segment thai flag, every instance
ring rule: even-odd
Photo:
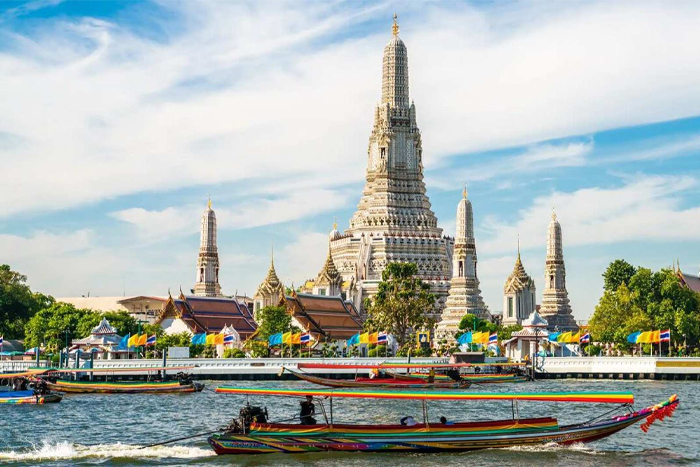
[[[498,343],[498,335],[497,333],[493,333],[489,335],[489,345]]]
[[[385,332],[379,332],[377,342],[379,344],[386,344],[388,339],[387,333]]]
[[[234,335],[232,334],[228,334],[224,336],[224,340],[223,341],[224,345],[231,344],[235,343],[234,342]]]
[[[303,333],[302,335],[301,333],[300,342],[302,344],[308,344],[310,341],[310,337],[311,337],[309,333]]]
[[[147,338],[146,345],[147,346],[156,344],[156,335],[152,335]]]
[[[580,343],[590,343],[590,335],[589,333],[585,333],[580,339]]]
[[[665,330],[660,333],[660,342],[670,342],[670,329],[666,330]],[[0,339],[0,344],[1,342],[1,337]]]
[[[0,347],[4,346],[3,345],[3,336],[0,336]]]

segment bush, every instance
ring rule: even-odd
[[[386,345],[379,345],[369,350],[368,355],[368,357],[382,357],[386,354],[387,350]]]
[[[224,350],[223,358],[245,358],[246,356],[245,352],[240,349],[236,348],[229,348]]]

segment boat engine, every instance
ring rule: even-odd
[[[190,373],[179,372],[175,375],[181,385],[188,385],[192,384],[192,379]]]
[[[238,419],[233,420],[226,430],[227,432],[242,433],[248,433],[251,423],[267,423],[268,413],[267,408],[247,405],[240,410]]]

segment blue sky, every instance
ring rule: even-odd
[[[486,302],[494,312],[502,309],[501,289],[513,266],[518,234],[525,268],[534,278],[541,297],[547,225],[553,206],[562,225],[570,297],[576,318],[585,320],[592,312],[602,289],[601,272],[616,257],[657,270],[679,258],[684,269],[696,274],[700,265],[700,32],[696,24],[700,5],[693,2],[249,2],[0,2],[0,161],[4,170],[0,192],[0,261],[28,275],[32,288],[57,296],[157,294],[193,286],[198,245],[199,218],[210,193],[218,219],[223,292],[253,294],[266,271],[273,242],[278,275],[289,285],[314,276],[322,266],[334,217],[344,229],[360,197],[374,108],[380,96],[382,48],[390,36],[391,15],[396,11],[409,54],[410,84],[423,139],[427,190],[441,226],[452,236],[462,184],[466,183],[474,206],[480,278]]]

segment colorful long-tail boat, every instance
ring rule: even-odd
[[[57,403],[62,400],[62,394],[49,393],[43,394],[33,390],[26,390],[24,391],[6,391],[0,392],[0,404],[36,404]]]
[[[345,388],[398,388],[421,389],[451,389],[468,388],[471,384],[467,381],[459,381],[443,380],[431,382],[425,379],[418,377],[408,377],[401,375],[394,375],[386,377],[378,376],[372,378],[366,377],[357,377],[353,380],[324,378],[283,368],[283,371],[286,371],[305,381],[328,387]]]
[[[223,386],[216,389],[217,393],[247,395],[265,395],[328,398],[331,404],[334,398],[412,399],[423,401],[423,422],[411,426],[399,424],[375,425],[338,424],[333,421],[332,404],[329,419],[321,399],[317,399],[323,409],[324,423],[311,425],[267,423],[267,410],[248,406],[242,409],[239,419],[234,421],[225,432],[208,437],[208,442],[217,454],[249,454],[345,451],[386,452],[454,452],[553,443],[564,445],[596,441],[644,420],[641,429],[646,432],[654,421],[671,415],[678,405],[679,399],[675,394],[662,403],[636,411],[631,407],[634,400],[632,393],[525,393],[521,394],[461,392],[373,391],[309,389],[305,390],[241,388]],[[511,400],[514,406],[512,419],[470,422],[428,422],[427,405],[428,400]],[[607,418],[608,414],[576,424],[560,425],[554,417],[521,418],[516,408],[519,400],[565,402],[616,403],[624,413]]]
[[[43,372],[43,370],[31,370],[26,372],[16,373],[0,374],[0,383],[3,383],[0,387],[0,404],[35,404],[56,403],[62,400],[62,394],[52,393],[43,381],[32,381],[31,378]],[[5,386],[8,383],[16,387]]]
[[[150,394],[173,393],[187,393],[198,392],[202,390],[205,385],[195,382],[184,383],[179,381],[147,382],[98,382],[96,381],[90,382],[57,380],[54,382],[46,381],[50,389],[66,393],[89,393],[112,394],[127,394],[146,393]]]

